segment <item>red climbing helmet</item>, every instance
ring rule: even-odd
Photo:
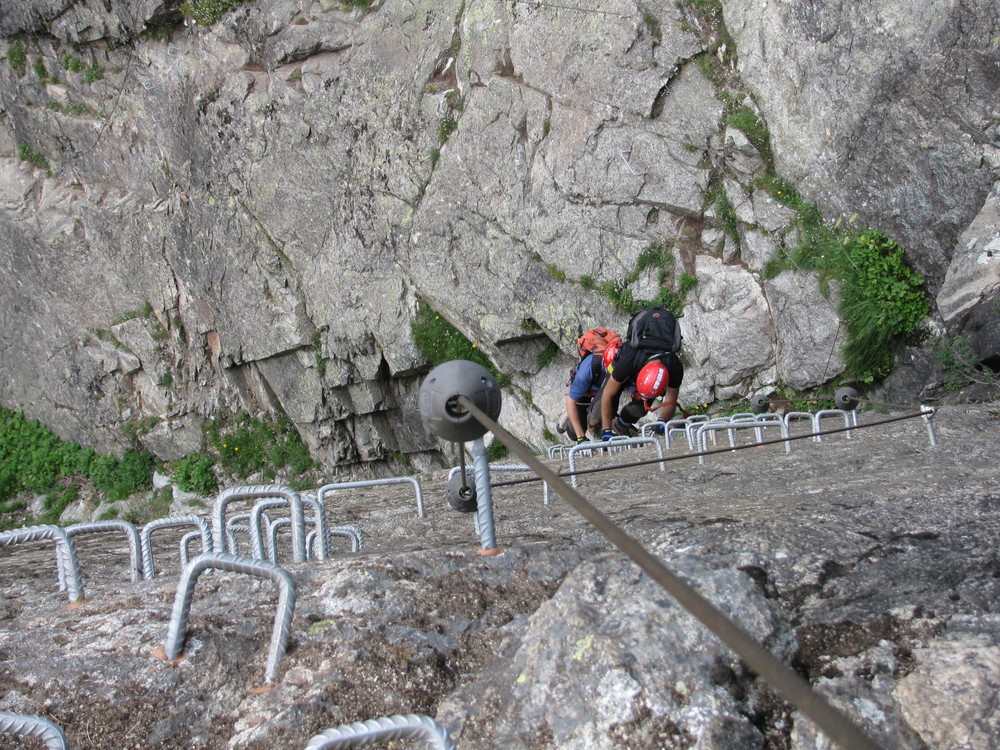
[[[604,368],[610,372],[614,362],[622,345],[620,341],[613,341],[605,349],[602,356],[602,363]]]
[[[636,379],[636,392],[642,399],[651,400],[662,397],[668,384],[669,376],[667,367],[661,361],[655,360],[648,363],[642,367]]]

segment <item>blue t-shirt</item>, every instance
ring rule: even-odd
[[[592,398],[602,385],[606,377],[606,372],[602,365],[597,366],[600,374],[595,381],[594,374],[594,358],[602,355],[590,354],[581,361],[577,369],[577,373],[570,385],[568,396],[576,401],[581,401],[587,398]]]

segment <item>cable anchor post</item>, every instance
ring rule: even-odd
[[[425,427],[440,438],[455,443],[471,442],[475,474],[475,494],[467,484],[463,452],[461,476],[457,475],[449,481],[448,500],[450,505],[461,512],[476,512],[475,525],[481,544],[480,555],[492,556],[502,554],[495,541],[489,467],[483,436],[488,431],[463,404],[465,400],[495,418],[499,416],[502,403],[501,390],[494,376],[485,367],[467,360],[453,360],[437,366],[426,377],[421,387],[418,400],[421,417]]]
[[[479,554],[485,556],[494,556],[502,554],[502,549],[497,547],[494,523],[491,483],[489,461],[484,441],[481,437],[471,442],[471,450],[474,461],[474,469],[476,488],[477,508],[474,520],[475,527],[480,539],[481,548]]]
[[[476,513],[478,509],[478,496],[477,487],[469,485],[466,465],[465,444],[461,443],[458,447],[459,466],[449,474],[446,489],[446,498],[449,505],[458,512],[467,513]]]
[[[468,482],[465,457],[465,448],[464,443],[459,445],[458,456],[459,454],[459,463],[461,478],[461,488],[464,490],[468,488]]]
[[[922,418],[927,428],[930,447],[934,447],[937,445],[936,436],[933,423],[933,417],[936,412],[936,408],[926,405],[921,405]]]

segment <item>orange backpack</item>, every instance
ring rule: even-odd
[[[578,350],[581,358],[579,362],[571,368],[567,386],[571,386],[578,372],[579,367],[587,356],[591,354],[596,354],[592,361],[592,374],[591,381],[593,388],[584,398],[591,398],[596,395],[597,389],[603,381],[603,364],[601,355],[611,343],[622,341],[619,335],[607,329],[599,328],[587,330],[578,340]]]
[[[617,334],[607,329],[599,328],[594,328],[583,333],[578,340],[578,349],[581,359],[589,354],[601,354],[612,342],[621,342],[621,337]]]

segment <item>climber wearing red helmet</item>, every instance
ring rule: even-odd
[[[566,398],[567,420],[557,429],[568,434],[571,440],[578,442],[585,442],[588,428],[596,436],[600,430],[600,411],[592,407],[597,401],[597,395],[607,376],[607,371],[604,361],[608,358],[608,353],[620,345],[620,335],[606,328],[594,328],[585,332],[578,340],[578,350],[582,358],[570,371],[569,388]]]
[[[636,378],[636,394],[648,404],[663,396],[669,381],[669,369],[660,361],[654,359],[643,366]]]
[[[606,348],[602,356],[602,365],[606,372],[610,373],[617,358],[620,349],[623,344],[619,341],[614,341]]]
[[[606,440],[615,434],[636,435],[635,423],[647,413],[655,410],[657,419],[666,421],[673,417],[683,376],[683,366],[676,352],[681,340],[679,324],[670,312],[657,307],[635,314],[630,322],[628,332],[610,369],[610,376],[601,391],[600,404],[602,431],[601,438]],[[632,390],[632,397],[616,416],[621,392],[627,384]]]

